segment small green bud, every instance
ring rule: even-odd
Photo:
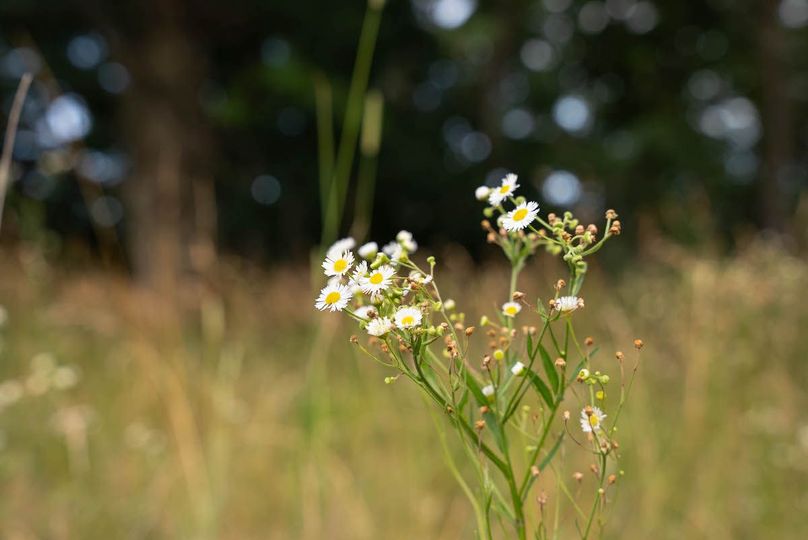
[[[496,349],[493,354],[493,358],[498,361],[502,361],[503,360],[505,356],[504,351],[500,350],[502,349]]]
[[[610,379],[609,375],[602,375],[600,378],[600,382],[605,385],[609,383]]]
[[[527,202],[525,197],[523,196],[519,196],[515,198],[515,202],[517,206],[518,205],[523,204]]]
[[[480,320],[480,326],[483,327],[487,326],[488,325],[490,321],[488,317],[484,315],[483,315]]]
[[[486,207],[483,211],[484,216],[489,219],[493,217],[494,213],[494,212],[493,208],[489,207]]]
[[[458,317],[457,316],[456,314],[452,313],[449,317],[450,321],[455,322],[456,322]]]
[[[384,378],[384,383],[389,385],[390,384],[391,384],[396,380],[392,377],[388,377],[390,376]]]
[[[427,262],[431,265],[429,266],[433,266],[436,264],[436,260],[434,256],[430,256],[427,258]]]
[[[447,299],[444,303],[444,308],[447,310],[454,310],[456,306],[455,300],[451,299]]]

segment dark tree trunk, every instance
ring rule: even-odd
[[[760,211],[763,227],[783,232],[787,223],[785,197],[783,191],[783,183],[780,178],[785,168],[793,157],[792,109],[788,94],[787,69],[785,65],[786,47],[786,34],[777,19],[778,0],[763,0],[763,16],[760,27],[760,53],[762,89],[763,161],[759,187]]]

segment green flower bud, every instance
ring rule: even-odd
[[[494,213],[494,212],[493,208],[489,207],[486,207],[483,211],[484,216],[489,219],[493,217]]]
[[[493,358],[498,361],[502,361],[503,360],[505,356],[504,351],[500,350],[502,349],[496,349],[493,354]]]

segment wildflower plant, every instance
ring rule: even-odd
[[[444,298],[435,277],[436,259],[428,256],[424,267],[411,258],[419,247],[409,232],[402,231],[380,250],[373,241],[358,248],[359,263],[350,250],[357,244],[351,238],[338,241],[330,250],[322,266],[329,281],[315,302],[317,310],[343,312],[355,321],[368,338],[350,337],[366,355],[393,372],[384,381],[389,384],[403,377],[416,385],[445,415],[445,419],[437,422],[447,463],[473,506],[478,537],[492,539],[498,526],[506,537],[545,539],[559,535],[562,506],[568,506],[580,538],[587,539],[603,527],[605,507],[612,498],[619,474],[617,423],[631,387],[640,356],[627,371],[623,352],[615,353],[620,385],[612,400],[610,377],[594,367],[593,359],[597,350],[591,337],[580,343],[574,328],[575,314],[585,306],[581,291],[588,268],[587,260],[622,230],[614,210],[606,211],[605,233],[600,237],[596,225],[584,226],[571,214],[539,216],[539,204],[517,196],[518,177],[509,173],[496,188],[480,187],[475,192],[476,199],[487,202],[482,223],[488,242],[499,246],[510,263],[509,293],[496,314],[480,317],[481,332],[468,322],[453,300]],[[541,250],[562,258],[568,267],[569,277],[557,280],[545,301],[528,302],[526,294],[517,290],[518,280],[529,258]],[[590,461],[591,478],[577,472],[567,478],[558,462],[566,445],[583,452]],[[445,443],[447,430],[456,432],[475,475],[474,484],[465,477]],[[478,335],[484,334],[488,353],[475,357],[470,346]],[[548,489],[555,494],[555,513],[548,516]],[[638,352],[643,342],[634,341]]]

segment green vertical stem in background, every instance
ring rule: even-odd
[[[375,191],[377,164],[382,135],[384,98],[380,91],[374,89],[367,92],[365,101],[360,144],[360,159],[352,235],[360,240],[366,236],[369,230],[372,218],[373,199]]]
[[[325,221],[330,183],[333,174],[334,162],[334,141],[333,122],[332,89],[330,83],[323,73],[318,71],[314,76],[315,105],[317,120],[319,187],[321,207],[321,219]]]
[[[362,27],[354,70],[349,90],[344,120],[338,148],[335,168],[332,176],[323,226],[321,243],[324,247],[336,240],[344,209],[350,175],[353,164],[361,124],[363,104],[368,83],[384,2],[377,0],[370,0],[368,6]]]

